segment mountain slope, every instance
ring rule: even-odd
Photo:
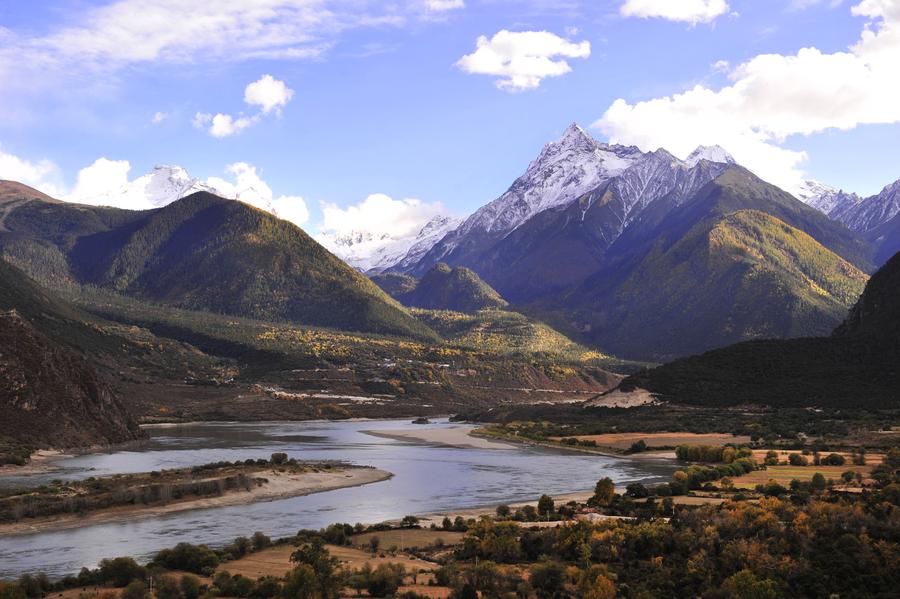
[[[77,348],[95,345],[102,334],[85,323],[78,311],[48,294],[15,268],[0,259],[0,437],[34,448],[84,446],[122,442],[140,438],[142,433],[109,384],[88,362]]]
[[[452,269],[444,263],[440,263],[422,277],[413,290],[394,296],[406,305],[425,309],[446,310],[469,313],[488,308],[502,308],[507,306],[507,302],[475,273],[469,269],[460,267]]]
[[[757,404],[785,407],[836,407],[870,409],[900,408],[900,307],[900,254],[896,254],[872,277],[863,294],[844,323],[830,337],[746,342],[673,362],[629,377],[622,385],[623,391],[641,387],[648,389],[662,399],[678,403],[719,406]]]
[[[434,334],[366,278],[333,256],[296,226],[245,204],[200,192],[156,210],[141,212],[31,201],[9,212],[5,222],[7,232],[0,232],[0,245],[12,261],[40,280],[55,284],[66,282],[95,285],[132,296],[189,308],[273,320],[281,320],[367,332],[433,338]]]
[[[740,167],[732,167],[685,203],[657,220],[651,213],[624,233],[610,249],[604,268],[568,294],[541,303],[542,311],[555,311],[585,338],[614,353],[637,359],[667,359],[750,338],[823,334],[835,326],[861,290],[866,276],[840,253],[865,263],[866,246],[850,231],[778,189],[764,183]]]
[[[416,264],[404,270],[410,274],[421,276],[440,261],[453,265],[469,266],[472,261],[527,220],[545,210],[566,205],[629,167],[644,154],[637,148],[599,143],[574,123],[564,133],[560,139],[545,146],[539,155],[503,195],[481,208],[436,244]]]
[[[854,202],[846,202],[838,204],[829,214],[830,217],[846,225],[851,229],[860,233],[865,233],[889,221],[900,213],[900,179],[884,188],[879,194]]]
[[[900,250],[900,213],[888,221],[866,232],[865,236],[875,248],[876,253],[874,258],[875,264],[882,264],[886,263],[888,259]]]
[[[692,167],[662,149],[648,154],[616,176],[567,205],[543,211],[524,223],[480,256],[471,258],[469,265],[506,297],[517,303],[529,302],[580,283],[602,268],[609,249],[634,222],[653,213],[661,215],[675,208],[727,168],[727,163],[714,163],[695,155]]]

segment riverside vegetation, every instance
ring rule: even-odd
[[[888,451],[851,493],[846,480],[832,481],[820,475],[785,486],[770,482],[748,490],[733,487],[729,476],[740,471],[765,469],[741,448],[684,447],[678,450],[681,458],[710,460],[714,463],[688,465],[675,473],[671,482],[650,489],[635,483],[619,494],[609,479],[601,479],[587,502],[557,502],[545,495],[534,505],[519,507],[499,506],[494,515],[432,522],[433,530],[466,534],[449,545],[438,541],[404,550],[381,547],[377,535],[391,527],[336,524],[319,531],[301,531],[295,536],[273,542],[259,533],[217,549],[185,543],[158,553],[145,567],[126,557],[105,560],[96,568],[54,582],[39,574],[0,584],[0,596],[11,599],[37,598],[66,589],[81,589],[81,597],[104,596],[119,588],[124,599],[148,597],[145,581],[153,579],[156,598],[191,599],[220,596],[258,598],[418,597],[558,599],[579,597],[593,599],[679,597],[766,599],[797,597],[894,597],[900,564],[895,542],[900,532],[900,448]],[[281,555],[281,575],[246,576],[227,572],[251,553],[256,564]],[[412,538],[421,521],[410,515],[398,525]],[[709,501],[696,504],[681,501],[687,493]],[[335,557],[350,552],[360,556],[356,564]]]

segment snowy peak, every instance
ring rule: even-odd
[[[392,235],[390,231],[352,231],[340,235],[320,234],[316,238],[320,243],[351,266],[365,273],[376,274],[407,263],[415,263],[443,237],[460,223],[459,219],[448,215],[437,215],[427,222],[415,236],[400,237]]]
[[[701,160],[706,160],[713,163],[734,164],[738,164],[735,160],[725,149],[718,145],[708,146],[700,145],[689,155],[685,162],[688,166],[693,167],[697,165]]]
[[[900,213],[900,180],[887,186],[878,194],[861,200],[856,194],[852,194],[853,201],[848,201],[838,204],[827,214],[832,218],[841,222],[855,231],[863,233],[875,228],[890,220]]]
[[[158,208],[165,206],[179,199],[199,191],[221,194],[213,187],[196,178],[192,178],[182,166],[160,165],[154,167],[152,171],[129,182],[118,189],[90,197],[78,198],[78,202],[92,205],[109,206],[139,210]]]
[[[796,194],[799,200],[829,216],[837,210],[844,210],[859,203],[862,199],[856,193],[848,193],[817,181],[807,179]]]
[[[606,181],[622,172],[644,156],[638,148],[617,145],[601,144],[575,123],[568,127],[559,139],[546,145],[524,174],[515,181],[506,193],[477,211],[460,228],[461,235],[477,230],[499,236],[505,235],[539,212],[558,206],[565,205]]]

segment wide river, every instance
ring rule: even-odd
[[[183,467],[224,460],[269,457],[272,452],[286,452],[293,458],[313,460],[342,460],[381,468],[395,474],[392,479],[370,485],[247,505],[188,511],[163,516],[24,535],[0,536],[0,579],[28,572],[44,572],[53,577],[77,572],[82,566],[95,567],[101,558],[128,555],[145,560],[158,550],[183,541],[221,546],[237,536],[261,531],[275,538],[290,535],[301,529],[320,528],[332,522],[371,523],[412,515],[536,499],[541,493],[558,494],[591,489],[598,479],[608,475],[617,485],[635,481],[650,482],[667,479],[676,468],[671,463],[633,460],[523,446],[495,449],[457,448],[414,441],[401,441],[370,435],[366,431],[430,428],[451,426],[444,420],[428,425],[413,425],[404,421],[384,421],[233,423],[209,423],[147,428],[151,439],[139,449],[89,454],[57,461],[60,470],[47,474],[0,478],[0,486],[35,486],[52,479],[75,479],[112,474]]]

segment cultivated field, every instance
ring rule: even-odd
[[[751,441],[750,437],[729,434],[713,433],[698,434],[694,433],[674,433],[661,432],[657,433],[619,433],[592,435],[581,435],[573,437],[581,441],[594,441],[598,446],[624,450],[630,448],[633,443],[642,440],[650,447],[673,447],[683,444],[706,445],[747,444]],[[564,437],[551,437],[554,441],[559,441]]]
[[[401,550],[410,549],[418,549],[441,544],[448,546],[458,544],[462,539],[465,533],[437,530],[424,529],[418,530],[405,530],[394,530],[378,531],[355,536],[351,539],[353,546],[368,549],[372,538],[377,536],[379,543],[379,550],[384,551],[395,547]]]

